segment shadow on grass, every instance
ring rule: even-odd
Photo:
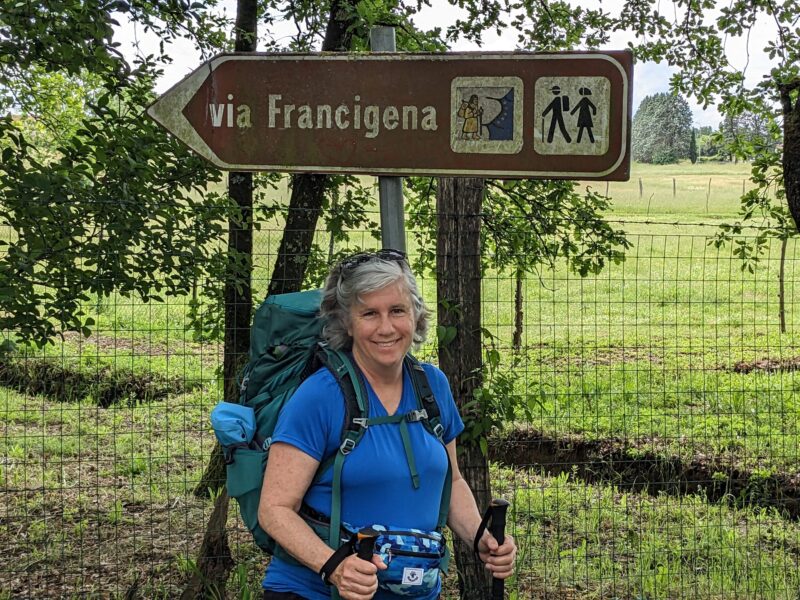
[[[199,387],[201,383],[188,383],[180,378],[169,378],[153,373],[137,373],[127,370],[113,370],[109,367],[101,367],[90,371],[65,367],[52,360],[33,359],[21,360],[6,360],[0,360],[0,384],[27,395],[41,395],[58,402],[78,402],[88,397],[94,398],[98,405],[105,408],[117,404],[135,405],[161,400],[172,394],[182,393]]]
[[[652,450],[653,441],[639,443],[617,439],[589,440],[576,436],[557,438],[532,430],[515,430],[489,442],[489,459],[516,468],[539,469],[550,476],[569,473],[589,483],[611,484],[622,490],[639,491],[656,495],[660,493],[679,495],[702,493],[712,502],[727,502],[736,506],[752,506],[777,509],[785,518],[800,520],[800,474],[753,470],[748,471],[726,463],[723,459],[709,455],[687,460]]]

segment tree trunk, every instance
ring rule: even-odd
[[[235,377],[248,358],[250,322],[253,307],[252,292],[252,260],[253,238],[252,216],[253,208],[253,174],[244,172],[230,172],[229,177],[229,194],[239,207],[240,219],[230,219],[228,239],[229,259],[225,277],[224,302],[223,398],[229,402],[237,402],[239,394]],[[257,0],[238,0],[235,49],[242,52],[255,52],[257,45]],[[196,496],[205,497],[218,491],[225,484],[225,468],[220,445],[216,443],[204,473],[194,490]]]
[[[328,180],[326,175],[293,175],[291,197],[283,235],[269,285],[268,295],[294,292],[300,290],[305,274],[318,220],[322,212],[325,191]]]
[[[461,408],[473,399],[473,391],[481,385],[481,339],[480,216],[485,186],[483,179],[469,178],[440,178],[438,188],[437,276],[438,322],[440,326],[456,328],[456,336],[448,345],[439,347],[440,367],[449,379],[457,405]],[[491,581],[469,544],[457,540],[454,545],[461,598],[467,600],[484,600],[488,597]],[[472,490],[479,508],[487,506],[491,497],[489,484],[488,459],[482,452],[478,443],[461,444],[459,455],[459,464],[462,474]],[[461,413],[468,421],[469,415]]]
[[[784,183],[788,205],[798,231],[800,231],[800,79],[796,79],[791,83],[779,86],[783,115],[783,171]]]
[[[253,182],[251,173],[230,173],[229,192],[242,211],[242,222],[230,224],[228,247],[244,253],[246,274],[236,268],[244,265],[232,260],[225,287],[225,329],[223,373],[225,401],[237,402],[239,393],[235,377],[248,358],[250,325],[253,305],[251,288],[253,235],[252,222]],[[293,177],[292,190],[286,223],[268,292],[277,294],[299,290],[304,279],[317,222],[322,211],[327,176],[311,174]],[[225,467],[220,446],[217,442],[201,479],[195,489],[195,494],[204,495],[219,491],[212,516],[208,523],[201,548],[197,571],[187,586],[183,598],[224,597],[225,583],[233,564],[225,530],[229,500],[225,488]],[[335,0],[332,6],[322,51],[341,51],[350,49],[355,12],[350,1]],[[238,0],[235,50],[245,52],[255,51],[257,44],[257,0]]]
[[[230,552],[227,536],[226,527],[229,503],[229,497],[224,489],[216,498],[213,511],[208,523],[199,554],[196,571],[185,588],[181,596],[181,600],[194,600],[202,598],[216,599],[225,598],[225,588],[230,571],[234,564]]]
[[[228,260],[225,277],[224,298],[225,305],[224,316],[223,394],[226,401],[235,402],[238,398],[236,375],[247,358],[249,347],[250,320],[252,312],[253,188],[253,173],[231,172],[229,176],[229,195],[237,204],[239,215],[229,221],[228,248]],[[197,563],[197,570],[188,583],[181,598],[224,598],[227,579],[233,564],[228,543],[226,529],[229,500],[226,489],[222,489],[216,499],[213,511],[206,528]],[[257,0],[238,0],[235,33],[235,50],[241,52],[254,52],[257,46]],[[225,470],[219,444],[215,444],[210,461],[194,493],[205,494],[209,490],[218,490],[224,486]]]
[[[318,220],[322,212],[325,191],[328,183],[328,177],[323,175],[305,174],[292,176],[292,190],[286,224],[268,289],[268,295],[299,291],[304,278]],[[331,5],[331,9],[322,48],[325,52],[346,51],[351,49],[355,12],[353,0],[334,0]]]
[[[513,351],[519,351],[521,347],[523,331],[524,314],[523,305],[523,294],[524,272],[522,268],[518,267],[515,271],[515,293],[514,304],[515,308],[514,319],[514,328],[512,345]]]

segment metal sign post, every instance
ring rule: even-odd
[[[401,177],[379,176],[379,193],[381,236],[383,247],[406,252],[406,241],[404,225],[404,202]],[[379,52],[396,52],[395,28],[391,26],[374,26],[370,32],[370,42],[372,51]]]

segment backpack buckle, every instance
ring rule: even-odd
[[[441,423],[437,423],[433,428],[433,433],[441,440],[443,437],[444,432],[444,428],[442,424]]]
[[[427,411],[424,409],[419,409],[417,410],[413,410],[406,414],[406,420],[409,422],[417,422],[428,418]]]
[[[358,417],[352,419],[352,422],[357,425],[365,429],[368,427],[368,419],[366,418],[362,418]]]
[[[356,444],[355,440],[350,438],[346,438],[342,443],[340,447],[340,450],[343,455],[347,455],[355,448]]]

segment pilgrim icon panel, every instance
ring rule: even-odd
[[[522,149],[523,141],[522,112],[523,108],[523,81],[517,77],[455,77],[451,83],[450,135],[451,139],[450,146],[453,151],[459,153],[502,154],[516,154]]]
[[[581,77],[541,77],[536,81],[534,91],[534,148],[538,154],[603,155],[608,151],[609,141],[611,84],[610,80],[604,77],[579,76]]]

